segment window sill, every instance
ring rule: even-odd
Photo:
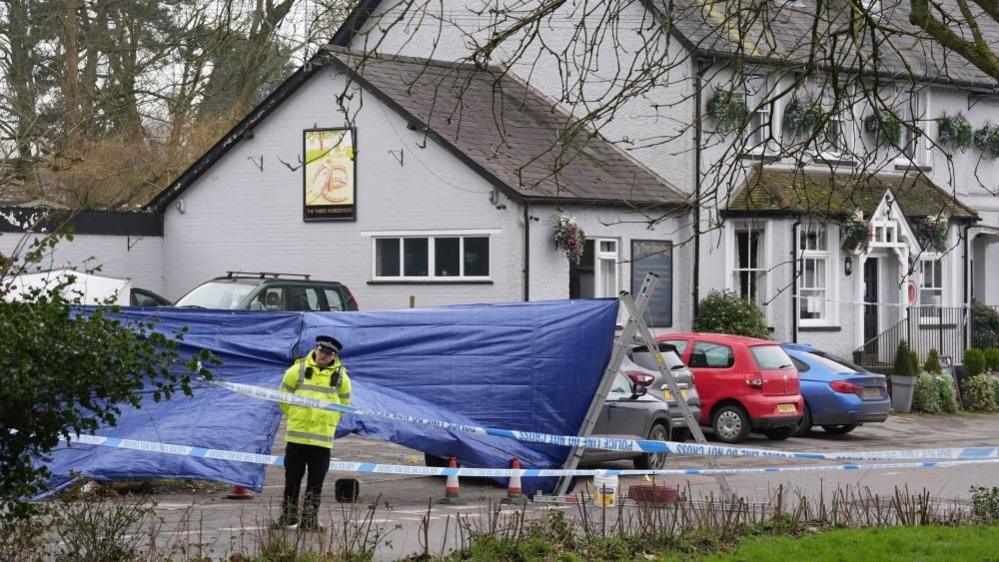
[[[913,164],[907,163],[895,163],[894,167],[896,171],[907,171],[912,170],[922,172],[932,172],[932,166],[917,165]]]
[[[798,332],[838,332],[842,331],[842,326],[824,325],[810,325],[808,326],[798,326]]]
[[[494,282],[490,279],[484,279],[480,280],[468,279],[443,280],[435,279],[410,279],[388,280],[378,279],[380,280],[370,280],[366,282],[369,285],[492,285]]]
[[[753,153],[744,153],[739,156],[741,159],[746,160],[759,161],[763,163],[772,163],[780,161],[780,157],[775,155],[760,153]]]
[[[851,160],[844,160],[831,156],[820,156],[815,157],[813,164],[840,167],[856,167],[858,162]]]

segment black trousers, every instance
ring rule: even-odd
[[[286,474],[285,478],[283,516],[287,519],[297,519],[297,509],[302,479],[307,469],[308,475],[303,510],[303,520],[314,522],[317,516],[324,480],[329,469],[331,454],[331,449],[318,446],[295,443],[287,443],[284,462]]]

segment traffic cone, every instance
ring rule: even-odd
[[[252,493],[244,487],[235,484],[232,490],[229,494],[225,495],[227,499],[242,500],[251,499],[254,497]]]
[[[528,499],[522,494],[521,475],[512,475],[509,480],[508,489],[508,495],[499,502],[503,505],[526,505]],[[518,458],[513,458],[511,465],[511,469],[518,470],[522,467]]]
[[[449,474],[446,480],[445,497],[437,502],[437,503],[456,505],[464,503],[460,499],[460,486],[457,474]],[[449,468],[457,469],[458,467],[456,457],[451,457],[449,461]]]

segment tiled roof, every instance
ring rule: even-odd
[[[816,30],[820,43],[816,49],[811,43],[818,0],[734,2],[730,0],[646,0],[664,18],[670,13],[674,28],[692,49],[708,54],[737,55],[789,64],[804,63],[814,49],[820,63],[834,59],[838,68],[862,68],[857,63],[859,56],[866,60],[862,70],[897,76],[996,88],[996,81],[935,40],[929,38],[909,22],[910,0],[872,0],[881,4],[881,17],[885,27],[898,29],[905,34],[894,34],[877,49],[877,62],[873,62],[874,48],[869,34],[857,34],[862,44],[858,50],[852,47],[844,30],[850,29],[853,14],[850,3],[843,0],[825,0]],[[988,16],[978,17],[984,11],[973,3],[967,3],[993,52],[999,47],[999,25]],[[955,0],[940,0],[931,4],[931,11],[938,4],[952,20],[947,25],[954,32],[967,38],[971,36]],[[833,53],[833,44],[842,45]],[[835,35],[841,39],[837,42],[830,39]]]
[[[641,205],[678,205],[687,203],[687,196],[669,182],[591,130],[565,135],[559,133],[577,125],[576,121],[553,101],[498,67],[477,68],[471,65],[398,56],[375,55],[330,48],[332,56],[383,99],[462,155],[485,172],[528,199],[606,202]]]
[[[803,171],[798,169],[759,167],[749,178],[745,184],[732,198],[726,209],[728,213],[742,214],[756,212],[785,212],[791,214],[803,213],[830,216],[842,215],[859,208],[867,216],[872,214],[881,200],[886,190],[891,190],[904,215],[908,217],[936,216],[944,213],[954,218],[977,219],[976,213],[946,191],[935,185],[922,172],[909,172],[902,174],[833,173],[829,171]]]

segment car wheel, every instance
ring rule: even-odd
[[[841,435],[846,434],[854,430],[859,425],[855,424],[843,424],[839,425],[823,425],[822,428],[828,433],[835,435]]]
[[[717,439],[723,442],[732,444],[744,441],[751,430],[750,419],[741,406],[729,404],[719,408],[715,413],[712,422],[712,428]]]
[[[640,456],[635,458],[633,462],[636,469],[643,470],[658,470],[665,466],[668,455],[665,453],[645,453]],[[648,439],[656,441],[665,441],[670,440],[669,429],[661,423],[655,423],[649,432]]]
[[[786,440],[796,432],[798,426],[793,425],[784,427],[769,429],[763,432],[770,440]]]
[[[425,465],[429,467],[447,467],[450,460],[433,455],[429,453],[425,453]]]
[[[812,425],[812,419],[808,405],[805,403],[803,410],[803,415],[793,434],[792,435],[797,437],[806,435],[811,431]]]

